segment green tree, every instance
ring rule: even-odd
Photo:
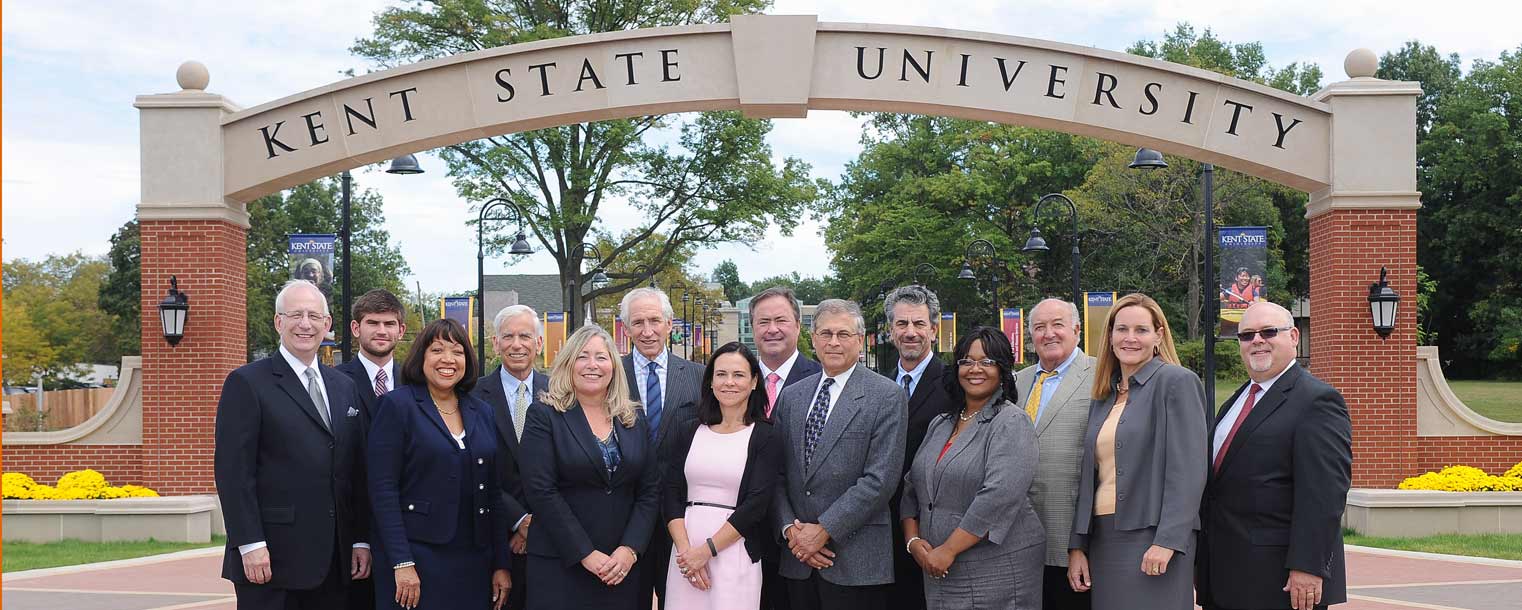
[[[612,201],[622,199],[641,213],[643,221],[604,252],[604,266],[614,266],[636,246],[658,234],[666,235],[665,247],[646,263],[651,273],[669,266],[680,249],[714,243],[760,239],[770,226],[790,230],[817,192],[807,165],[791,157],[776,166],[765,140],[771,123],[744,119],[736,113],[705,113],[677,124],[671,117],[653,116],[573,125],[487,138],[441,149],[459,193],[472,202],[504,197],[527,223],[534,239],[555,258],[561,277],[585,286],[591,271],[583,267],[583,244],[600,232],[608,233],[602,219]],[[722,21],[733,13],[756,13],[770,5],[764,0],[577,0],[559,3],[440,0],[385,9],[375,17],[372,36],[358,41],[350,50],[379,66],[390,67],[448,55],[549,38],[650,27]],[[574,327],[584,299],[622,292],[646,279],[638,276],[583,293],[567,291],[565,301]],[[646,135],[667,128],[677,129],[677,146],[652,145]],[[511,235],[493,235],[487,245],[494,253],[504,250]]]
[[[1522,222],[1522,100],[1522,48],[1502,53],[1496,62],[1476,60],[1470,72],[1444,91],[1443,87],[1457,60],[1433,60],[1437,52],[1415,45],[1422,51],[1384,58],[1391,74],[1437,75],[1431,127],[1418,142],[1418,185],[1422,192],[1424,207],[1418,214],[1418,263],[1444,286],[1430,300],[1431,318],[1443,356],[1457,376],[1522,376]]]
[[[731,260],[727,259],[716,266],[711,276],[713,282],[719,283],[723,288],[726,300],[736,302],[750,295],[749,287],[739,277],[737,265]]]
[[[327,178],[255,200],[248,205],[251,226],[247,241],[247,302],[248,346],[250,358],[273,351],[278,347],[278,336],[273,327],[274,298],[283,284],[291,278],[287,235],[297,233],[339,233],[341,217],[340,183],[337,178]],[[354,264],[351,273],[352,287],[356,296],[374,288],[383,288],[403,295],[402,278],[411,271],[398,248],[390,243],[390,235],[384,228],[383,201],[379,194],[354,185],[351,192]],[[342,287],[335,281],[330,299],[336,331],[340,315],[336,309],[342,301]],[[348,262],[335,255],[335,278]]]
[[[134,355],[141,353],[141,330],[140,326],[141,292],[140,241],[139,223],[135,218],[122,225],[111,239],[111,247],[107,257],[111,267],[99,290],[97,304],[101,310],[114,317],[112,328],[113,340],[121,354]]]
[[[43,375],[45,388],[72,387],[71,377],[79,373],[79,364],[119,364],[122,353],[112,335],[113,320],[111,315],[100,310],[97,304],[99,289],[108,271],[108,264],[100,258],[74,253],[65,255],[51,255],[42,261],[14,260],[6,264],[3,278],[5,327],[6,380],[13,380],[11,368],[17,368],[16,374]],[[15,363],[12,355],[12,340],[18,341]]]
[[[1193,26],[1186,22],[1181,22],[1160,41],[1138,41],[1126,50],[1129,53],[1209,70],[1229,76],[1266,85],[1300,95],[1309,95],[1319,89],[1323,75],[1319,66],[1313,63],[1305,64],[1294,62],[1276,70],[1268,64],[1261,42],[1231,43],[1218,39],[1209,28],[1198,34]]]

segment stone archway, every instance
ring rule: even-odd
[[[1356,50],[1346,65],[1351,76],[1308,99],[1197,69],[1103,50],[1016,37],[930,28],[818,22],[814,16],[736,16],[729,23],[609,33],[528,43],[424,62],[357,77],[244,110],[205,89],[210,77],[198,63],[181,66],[178,93],[141,96],[142,238],[143,307],[151,312],[171,274],[176,274],[194,305],[182,344],[166,346],[151,315],[143,324],[143,479],[150,485],[175,494],[212,491],[213,420],[221,381],[244,360],[246,200],[367,163],[497,134],[617,117],[708,110],[738,110],[753,117],[804,117],[810,109],[885,111],[944,115],[1051,129],[1163,150],[1265,178],[1310,192],[1311,294],[1317,328],[1311,346],[1311,368],[1344,391],[1355,422],[1356,486],[1389,486],[1411,472],[1417,447],[1414,306],[1402,307],[1395,334],[1383,341],[1370,329],[1366,288],[1387,265],[1394,289],[1415,299],[1415,191],[1416,83],[1376,81],[1374,53]]]

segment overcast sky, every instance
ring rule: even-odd
[[[106,253],[112,233],[134,215],[139,193],[137,94],[175,92],[174,71],[183,60],[196,59],[210,67],[211,90],[247,107],[341,80],[341,70],[367,68],[346,49],[371,30],[371,16],[390,3],[378,0],[271,0],[244,2],[4,0],[3,7],[3,208],[3,259],[36,258],[67,252]],[[1319,63],[1328,82],[1345,79],[1341,62],[1350,49],[1366,46],[1383,55],[1413,38],[1462,57],[1466,69],[1474,59],[1492,60],[1522,44],[1522,4],[1510,0],[1445,2],[1284,0],[1274,2],[1186,1],[1040,0],[1020,3],[986,0],[890,0],[818,2],[778,0],[771,14],[818,14],[821,20],[919,25],[1000,33],[1119,50],[1140,39],[1159,39],[1178,22],[1187,21],[1230,42],[1262,42],[1273,67],[1297,61]],[[387,226],[415,275],[429,293],[473,289],[475,245],[466,202],[456,194],[438,158],[424,154],[425,175],[396,177],[372,170],[360,173],[356,180],[384,195]],[[833,180],[859,151],[859,122],[840,112],[813,112],[808,119],[777,120],[770,141],[776,156],[796,156],[812,164],[816,176]],[[726,258],[736,260],[742,279],[749,281],[792,271],[815,276],[827,273],[828,254],[813,222],[788,237],[774,235],[753,247],[729,244],[699,254],[695,270],[705,273]],[[488,260],[487,272],[554,272],[551,257],[540,253],[514,265]],[[611,215],[615,222],[634,222],[628,211]]]

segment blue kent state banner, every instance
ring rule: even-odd
[[[459,296],[457,297],[445,297],[440,299],[440,316],[460,323],[468,332],[468,336],[472,336],[472,341],[475,342],[474,335],[475,329],[473,324],[474,312],[473,308],[474,300],[473,296]]]
[[[1267,262],[1267,227],[1251,226],[1247,227],[1218,227],[1218,242],[1221,253],[1219,268],[1219,337],[1234,337],[1243,314],[1251,303],[1266,300],[1265,281]]]
[[[335,244],[337,235],[333,234],[288,234],[288,254],[291,278],[305,280],[315,284],[323,295],[331,302],[333,289]],[[334,332],[330,330],[322,345],[336,346]]]

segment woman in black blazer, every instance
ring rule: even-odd
[[[498,489],[497,462],[499,439],[491,407],[468,394],[476,379],[476,365],[466,330],[457,322],[445,319],[432,322],[421,332],[399,374],[400,387],[380,398],[368,438],[368,480],[377,535],[374,540],[376,608],[472,609],[501,608],[510,589],[508,539],[525,512]]]
[[[767,396],[757,388],[762,375],[757,358],[742,343],[732,342],[717,349],[707,365],[695,419],[681,423],[670,443],[663,497],[664,516],[674,544],[666,578],[667,608],[759,608],[762,586],[761,558],[764,547],[775,538],[765,518],[781,473],[782,457],[780,440],[765,416]]]
[[[589,608],[647,610],[651,600],[638,601],[640,559],[658,517],[660,471],[654,448],[650,445],[647,424],[631,397],[619,359],[612,353],[613,339],[599,326],[584,326],[571,335],[554,360],[547,391],[529,409],[520,445],[521,469],[525,491],[535,516],[528,542],[527,574],[534,584],[528,591],[527,607],[541,610]]]

